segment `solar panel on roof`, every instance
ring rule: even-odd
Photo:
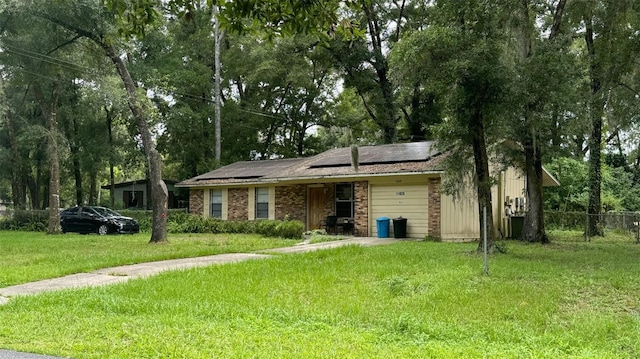
[[[377,164],[424,161],[438,153],[432,149],[432,142],[417,142],[411,143],[359,147],[358,154],[360,164]],[[351,165],[351,148],[339,148],[325,153],[325,155],[310,163],[310,168],[347,166]]]

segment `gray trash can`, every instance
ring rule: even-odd
[[[380,217],[376,219],[377,229],[377,237],[380,238],[388,238],[389,236],[389,231],[390,219],[386,217]]]
[[[407,225],[407,219],[402,217],[398,217],[393,219],[393,226],[394,238],[406,238],[407,236],[407,229],[406,231]]]

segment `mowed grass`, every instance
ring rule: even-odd
[[[475,253],[476,243],[403,242],[379,247],[349,247],[304,254],[284,255],[269,259],[165,273],[154,277],[111,286],[59,292],[13,299],[0,309],[0,347],[78,358],[633,358],[640,357],[640,246],[629,241],[601,239],[584,242],[578,234],[555,234],[551,246],[506,242],[507,253],[490,256],[490,276],[483,275],[482,257]]]
[[[150,234],[146,233],[131,235],[110,235],[106,236],[73,234],[53,235],[31,232],[0,231],[0,288],[32,281],[57,277],[80,272],[88,272],[101,268],[159,260],[201,256],[225,253],[250,252],[263,249],[292,245],[297,241],[267,238],[257,235],[225,234],[169,234],[169,243],[157,244],[149,244]]]

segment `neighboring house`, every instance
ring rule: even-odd
[[[147,179],[143,179],[139,180],[117,183],[114,186],[114,198],[116,203],[121,203],[125,209],[138,209],[143,210],[152,208],[149,194],[150,192]],[[168,191],[168,208],[187,208],[187,198],[181,199],[176,193],[175,185],[178,181],[164,180]],[[110,190],[111,186],[106,184],[105,186],[101,186],[101,189]]]
[[[339,216],[339,221],[348,220],[353,223],[353,233],[358,236],[377,236],[377,218],[384,217],[392,219],[400,216],[407,219],[406,226],[407,237],[420,238],[427,236],[449,239],[479,238],[477,202],[473,188],[466,196],[456,199],[440,192],[444,154],[435,149],[432,142],[409,143],[359,147],[357,169],[352,165],[352,148],[338,148],[307,158],[237,162],[176,184],[190,189],[189,212],[226,220],[293,219],[303,221],[308,229],[321,228],[323,220],[330,216]],[[524,196],[524,179],[513,168],[499,174],[500,181],[493,189],[495,228],[505,233],[505,201]],[[545,185],[558,185],[551,176],[545,173]]]

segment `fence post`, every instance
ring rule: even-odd
[[[484,229],[483,233],[483,237],[484,265],[484,274],[487,275],[489,274],[488,264],[487,251],[488,251],[487,244],[487,210],[486,206],[484,207],[483,208],[483,223]]]
[[[585,215],[585,232],[584,230],[585,241],[588,241],[589,235],[589,227],[590,229],[589,222],[589,215],[587,212]]]

